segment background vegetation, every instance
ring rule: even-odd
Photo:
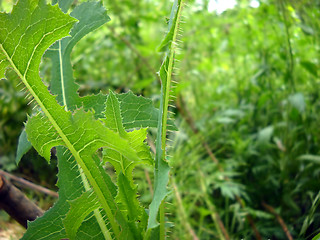
[[[212,10],[213,0],[189,1],[183,12],[185,22],[181,27],[183,31],[179,45],[181,50],[175,80],[179,83],[173,93],[176,97],[174,113],[180,131],[169,136],[173,140],[170,148],[171,184],[172,193],[167,203],[168,220],[173,223],[168,239],[252,239],[261,237],[265,239],[310,239],[320,231],[319,191],[320,169],[320,134],[319,130],[320,114],[320,0],[263,0],[257,1],[241,0],[232,8],[220,13]],[[104,3],[112,20],[79,43],[72,54],[75,78],[81,86],[80,95],[109,91],[125,92],[130,89],[134,92],[152,98],[158,105],[160,84],[156,73],[163,58],[155,51],[166,30],[166,17],[170,11],[171,2],[158,0],[112,1],[105,0]],[[54,161],[50,167],[31,150],[17,167],[14,160],[18,138],[27,114],[32,114],[32,106],[28,106],[14,76],[9,73],[8,77],[13,81],[0,81],[0,167],[5,170],[30,179],[54,190],[56,170]],[[139,188],[144,192],[142,201],[149,204],[152,194],[152,187],[144,180],[146,175],[152,178],[153,172],[142,169],[135,177],[139,180]],[[50,64],[45,58],[40,72],[46,82],[50,75]],[[31,192],[30,197],[43,204],[45,197]],[[1,2],[2,10],[10,10],[13,1]],[[150,143],[154,138],[155,132],[150,132]]]

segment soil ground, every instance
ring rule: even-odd
[[[0,240],[19,240],[23,235],[25,231],[25,229],[17,223],[15,222],[6,222],[0,221]]]

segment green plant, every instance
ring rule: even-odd
[[[169,96],[178,28],[180,20],[182,0],[174,2],[170,18],[168,32],[158,50],[166,52],[160,71],[160,77],[162,82],[160,110],[154,109],[151,100],[136,96],[130,92],[123,94],[116,94],[111,91],[108,96],[102,94],[80,97],[77,93],[78,87],[73,78],[70,56],[72,49],[81,38],[110,19],[100,2],[86,2],[76,7],[70,15],[66,14],[72,1],[59,1],[57,5],[47,5],[44,0],[20,0],[13,8],[11,14],[0,13],[0,77],[4,78],[7,67],[11,67],[23,82],[30,97],[29,102],[34,100],[40,111],[27,119],[26,128],[28,139],[41,156],[50,161],[52,147],[57,147],[59,200],[44,216],[29,224],[28,229],[23,239],[128,239],[165,239],[164,200],[168,193],[167,189],[169,166],[165,159],[167,129],[175,130],[173,123],[167,121]],[[155,165],[155,189],[154,196],[149,208],[149,213],[142,207],[137,198],[137,188],[133,180],[132,172],[138,164]],[[45,56],[52,60],[52,76],[49,91],[40,78],[38,72],[41,58],[46,50]],[[147,127],[158,127],[157,144],[154,164],[149,148],[145,143]],[[106,172],[103,165],[107,162],[111,163],[116,171],[116,185]],[[23,154],[30,147],[22,136],[20,147]]]
[[[212,215],[215,211],[207,211],[213,203],[231,239],[258,239],[246,217],[250,214],[262,238],[288,239],[278,219],[282,219],[293,239],[310,239],[318,233],[320,216],[317,205],[319,189],[319,164],[315,162],[319,155],[319,132],[316,126],[319,120],[319,13],[319,1],[284,2],[287,19],[283,18],[281,6],[272,1],[255,1],[261,4],[256,8],[248,7],[249,1],[239,1],[237,6],[220,14],[199,9],[188,12],[189,8],[183,14],[194,21],[185,24],[181,47],[185,55],[180,65],[179,86],[184,86],[180,94],[185,101],[187,113],[185,117],[180,109],[177,115],[178,122],[182,119],[174,146],[169,153],[172,157],[172,177],[181,197],[182,205],[173,199],[174,205],[172,219],[176,222],[171,238],[195,239],[185,222],[189,222],[198,239],[219,239],[219,233]],[[287,74],[291,61],[285,25],[289,26],[290,40],[292,45],[294,66],[292,75]],[[293,93],[290,77],[294,78],[297,92]],[[264,202],[273,207],[277,215],[266,208]],[[202,191],[201,182],[205,183],[206,191]],[[212,152],[218,163],[211,157]],[[181,214],[181,205],[185,213]],[[206,178],[201,178],[201,171]],[[237,200],[237,196],[241,198],[241,202]]]

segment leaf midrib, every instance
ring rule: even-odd
[[[63,70],[63,60],[62,55],[61,40],[57,41],[59,42],[59,46],[58,50],[59,54],[59,61],[60,65],[59,63],[60,74],[61,84],[61,88],[63,100],[63,104],[65,108],[66,111],[68,111],[68,108],[66,99],[65,88],[65,84]]]

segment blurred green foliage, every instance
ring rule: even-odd
[[[254,1],[244,0],[238,1],[236,6],[220,14],[208,10],[214,1],[206,1],[189,1],[183,12],[185,22],[182,27],[178,68],[175,78],[179,83],[173,93],[177,98],[176,121],[180,131],[169,136],[173,141],[170,151],[172,194],[168,200],[169,221],[173,222],[169,239],[195,239],[195,235],[200,239],[218,239],[224,237],[219,218],[231,239],[253,239],[257,237],[246,217],[250,216],[263,239],[288,239],[275,214],[266,208],[266,204],[273,207],[276,214],[281,217],[294,239],[310,239],[320,231],[319,191],[320,171],[320,134],[319,130],[320,114],[320,0],[289,1],[285,0],[260,0],[257,8],[249,6]],[[157,0],[124,1],[104,1],[112,21],[79,42],[72,55],[75,77],[80,85],[80,95],[86,95],[111,89],[120,92],[132,91],[153,98],[158,103],[160,85],[156,73],[163,57],[155,51],[165,32],[166,13],[170,12],[170,2]],[[19,92],[12,82],[0,81],[0,165],[7,170],[14,169],[13,161],[18,137],[27,113],[32,114],[26,104],[23,92]],[[146,181],[146,173],[152,180],[152,171],[142,170],[136,175],[145,203],[150,202],[152,191]],[[50,67],[45,60],[40,72],[45,79],[49,77]],[[31,169],[32,174],[38,174],[42,171]],[[150,132],[150,137],[154,139],[154,132]]]
[[[20,81],[17,77],[13,71],[8,71],[7,76],[8,80],[0,80],[0,167],[5,170],[11,171],[16,169],[15,158],[15,154],[19,136],[23,127],[23,123],[26,119],[26,113],[30,111],[28,111],[27,101],[25,98],[25,94],[23,91],[19,91],[16,86]]]
[[[199,130],[197,134],[190,129],[190,125],[183,120],[172,151],[174,178],[182,196],[187,217],[201,239],[213,239],[216,233],[212,232],[214,220],[210,215],[210,204],[214,204],[215,208],[232,239],[251,238],[257,237],[245,217],[250,214],[263,238],[286,239],[285,232],[275,217],[264,207],[263,203],[273,206],[276,212],[282,217],[294,239],[310,239],[319,229],[318,193],[319,189],[319,164],[314,160],[319,158],[319,133],[317,129],[319,114],[320,20],[320,1],[259,1],[260,6],[256,8],[248,7],[249,1],[239,1],[236,7],[218,15],[201,10],[186,14],[187,22],[184,26],[180,72],[179,79],[189,84],[180,92],[185,100],[185,105]],[[221,172],[201,143],[207,142],[220,163]],[[186,235],[187,226],[174,236]],[[206,188],[200,188],[203,183]],[[236,201],[239,196],[242,201]],[[244,201],[244,207],[239,203]]]

